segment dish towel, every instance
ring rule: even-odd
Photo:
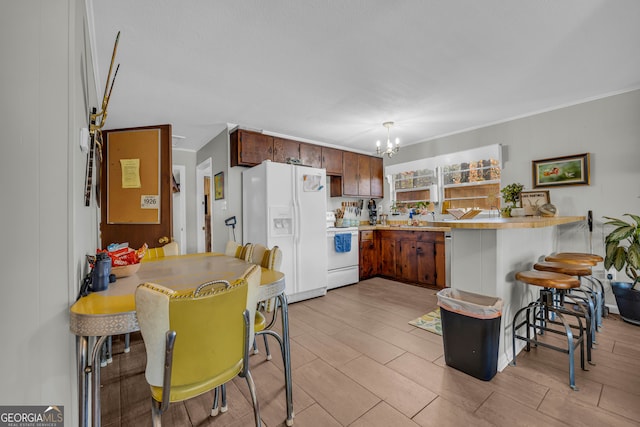
[[[336,253],[341,253],[350,252],[351,248],[351,233],[347,233],[343,234],[336,234],[334,238],[334,243]]]

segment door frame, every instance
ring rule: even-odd
[[[200,253],[204,252],[205,248],[205,229],[204,231],[205,221],[203,206],[205,202],[204,197],[204,177],[207,176],[211,178],[210,183],[210,187],[211,187],[213,183],[212,166],[213,164],[211,156],[196,166],[196,204],[197,222],[196,226],[197,228],[196,232],[197,236],[197,252]],[[213,194],[213,188],[210,189],[210,194]],[[211,217],[213,220],[213,215]]]
[[[174,214],[173,221],[173,225],[174,231],[177,225],[180,231],[178,237],[180,254],[186,254],[187,243],[186,220],[186,191],[187,187],[186,166],[182,165],[174,165],[172,167],[173,174],[179,176],[180,189],[177,207],[174,203],[174,209],[178,209],[180,214],[177,218]]]

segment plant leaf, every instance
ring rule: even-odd
[[[619,227],[624,226],[628,226],[629,224],[624,221],[621,220],[616,218],[607,217],[605,216],[604,218],[611,220],[604,223],[606,225],[611,225]]]
[[[640,216],[632,214],[624,214],[627,216],[631,217],[635,221],[637,226],[640,226]]]
[[[635,230],[635,227],[625,223],[625,226],[622,226],[614,230],[609,234],[607,235],[606,240],[607,243],[612,242],[618,242],[632,236]]]
[[[634,244],[630,245],[627,251],[627,261],[630,266],[634,269],[640,269],[640,245],[636,241]]]
[[[626,251],[624,247],[618,247],[615,252],[614,255],[613,260],[613,264],[614,268],[618,271],[621,271],[624,267],[626,263]]]
[[[604,266],[607,271],[613,264],[613,258],[614,260],[616,250],[618,246],[618,242],[608,242],[606,245],[606,253],[605,255]]]

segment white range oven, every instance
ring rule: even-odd
[[[327,232],[328,268],[328,275],[327,288],[330,289],[359,282],[359,264],[358,227],[328,227]],[[348,251],[344,247],[345,240],[350,240],[350,247]],[[336,234],[340,240],[339,251],[336,249]]]

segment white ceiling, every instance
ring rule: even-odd
[[[121,64],[109,106],[106,129],[172,123],[173,133],[187,138],[173,140],[177,148],[198,149],[231,123],[242,127],[372,153],[377,139],[386,140],[385,120],[397,123],[390,133],[406,145],[640,87],[640,1],[634,0],[401,0],[226,0],[222,1],[148,0],[88,0],[89,12],[93,19],[93,44],[101,97],[117,31],[121,31],[116,62]]]

